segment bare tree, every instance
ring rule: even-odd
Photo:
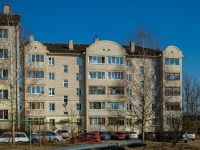
[[[185,122],[184,123],[184,128],[188,129],[193,130],[195,131],[197,128],[197,118],[200,113],[200,85],[197,79],[189,74],[190,73],[185,73],[183,77],[183,100],[184,116],[184,120],[188,120]]]
[[[163,83],[158,79],[163,77],[158,74],[162,66],[161,62],[162,62],[160,57],[161,53],[159,50],[159,41],[151,34],[140,27],[137,31],[134,37],[132,36],[130,40],[134,39],[135,43],[131,42],[130,49],[126,51],[128,54],[126,59],[127,63],[126,66],[118,66],[123,67],[124,77],[123,83],[120,83],[121,86],[125,87],[126,93],[124,94],[124,98],[127,105],[131,105],[131,111],[126,115],[133,119],[133,124],[140,126],[142,135],[142,139],[144,142],[144,133],[147,128],[147,124],[152,124],[152,120],[155,120],[159,110],[163,106],[160,99],[162,91],[162,85]]]

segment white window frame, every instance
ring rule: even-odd
[[[131,103],[127,103],[127,111],[132,111],[132,104]]]
[[[38,55],[32,54],[28,54],[27,57],[27,62],[42,62],[43,64],[44,60],[44,55]]]
[[[119,80],[123,79],[124,75],[124,73],[122,72],[108,72],[108,79],[113,80]]]
[[[76,94],[77,96],[81,96],[82,94],[82,89],[81,88],[77,88],[76,90]]]
[[[133,76],[131,75],[133,74],[127,74],[127,79],[126,77],[127,81],[132,81]]]
[[[97,80],[105,80],[106,79],[105,74],[107,73],[103,72],[89,71],[88,74],[88,79],[90,79],[94,80],[92,79]]]
[[[108,102],[107,105],[108,110],[124,110],[124,102]]]
[[[55,111],[55,103],[49,103],[49,110],[51,111]]]
[[[132,67],[132,60],[131,59],[127,59],[126,62],[126,66],[128,67]]]
[[[0,39],[8,39],[8,38],[9,32],[8,34],[9,30],[7,29],[0,29]]]
[[[35,110],[44,110],[44,102],[28,102],[28,109]],[[38,109],[38,107],[39,107],[39,108]]]
[[[53,72],[49,73],[49,80],[55,80],[55,73],[51,73]]]
[[[42,70],[28,70],[28,78],[33,78],[40,79],[44,79],[44,71]]]
[[[145,66],[140,66],[140,74],[143,75],[144,75],[145,72],[144,67]]]
[[[78,111],[82,111],[82,104],[80,103],[78,103],[76,104],[77,108]]]
[[[2,111],[2,118],[0,118],[0,120],[8,120],[9,116],[8,112],[9,114],[9,111],[7,110],[0,110],[0,114]]]
[[[68,73],[68,66],[66,65],[63,66],[63,71],[64,73]]]
[[[69,96],[65,95],[63,97],[63,101],[66,105],[68,102],[68,97]]]
[[[50,125],[51,126],[55,126],[55,119],[49,119]]]
[[[0,49],[0,59],[8,59],[8,49]]]
[[[49,57],[49,64],[50,66],[55,65],[55,61],[54,57]]]
[[[178,58],[165,58],[165,65],[169,66],[168,65],[176,66],[180,65],[180,59]]]
[[[8,90],[1,90],[0,88],[0,100],[3,100],[8,99]]]
[[[49,96],[54,96],[55,94],[55,88],[49,88]]]
[[[39,94],[44,93],[44,86],[28,86],[27,89],[27,93],[30,94]]]
[[[132,97],[133,95],[133,91],[132,93],[133,90],[128,88],[127,91],[127,96]]]
[[[124,64],[124,57],[122,56],[108,56],[107,59],[107,64],[122,64],[120,65]]]
[[[76,76],[76,80],[81,81],[82,79],[82,74],[81,73],[77,73]]]
[[[7,79],[8,77],[8,69],[0,69],[0,79]]]
[[[63,86],[64,88],[68,88],[68,80],[64,79],[66,80],[63,80]]]
[[[105,64],[105,57],[103,56],[89,56],[88,59],[88,63],[93,64]]]
[[[89,109],[100,110],[94,107],[95,103],[100,103],[100,107],[102,107],[99,109],[105,109],[105,102],[90,102],[89,105]]]

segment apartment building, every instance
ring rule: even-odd
[[[38,121],[34,123],[38,126],[38,122],[46,122],[45,128],[50,128],[55,130],[63,128],[70,130],[76,122],[81,122],[81,130],[86,129],[89,131],[103,130],[101,131],[134,131],[141,132],[141,109],[147,109],[143,116],[147,119],[144,129],[145,131],[160,130],[170,130],[170,127],[177,123],[181,113],[182,93],[181,95],[182,71],[182,53],[176,46],[170,46],[162,51],[148,49],[136,46],[131,41],[130,46],[124,46],[120,45],[115,42],[106,40],[100,40],[96,36],[93,44],[74,44],[71,39],[67,44],[55,43],[42,43],[35,41],[33,36],[30,36],[30,42],[27,46],[26,55],[26,64],[31,67],[27,69],[26,88],[26,119]],[[67,121],[63,124],[58,123]]]
[[[9,5],[4,5],[3,7],[3,11],[0,15],[0,120],[2,120],[2,123],[0,124],[0,128],[5,129],[11,127],[8,121],[6,120],[15,120],[19,118],[19,71],[20,73],[19,57],[20,37],[19,39],[20,31],[20,15],[16,14],[11,14]]]
[[[109,131],[132,131],[141,132],[141,128],[142,120],[145,120],[144,131],[162,130],[170,130],[176,124],[180,123],[180,117],[182,113],[182,60],[183,56],[181,50],[174,46],[170,46],[162,51],[136,46],[133,41],[127,46],[121,45],[115,42],[107,40],[100,40],[95,36],[93,44],[73,44],[72,39],[65,43],[42,43],[34,39],[34,36],[30,36],[30,42],[25,46],[24,59],[24,70],[23,74],[24,88],[24,101],[22,107],[25,111],[25,119],[32,120],[33,130],[44,129],[56,130],[60,129],[77,130],[77,127],[81,130],[96,131],[96,130]],[[4,5],[4,10],[0,16],[0,98],[1,102],[0,109],[0,119],[5,121],[13,119],[18,119],[19,113],[19,80],[19,75],[21,70],[19,65],[20,55],[19,46],[20,48],[20,15],[10,13],[9,5]],[[1,123],[0,128],[6,128],[8,125]],[[82,126],[76,126],[78,121]]]

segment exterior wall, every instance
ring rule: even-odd
[[[163,52],[163,68],[164,74],[163,79],[164,83],[165,83],[163,87],[164,94],[164,98],[163,109],[164,107],[163,116],[163,130],[172,130],[173,124],[173,120],[171,125],[167,124],[167,118],[177,118],[179,123],[183,122],[181,121],[182,115],[182,60],[183,56],[182,53],[177,47],[173,46],[168,46]],[[179,87],[180,89],[180,93],[179,95],[167,96],[165,95],[166,87]],[[176,110],[166,110],[165,102],[176,102],[180,103],[180,109]],[[168,82],[165,78],[165,73],[180,73],[180,79],[178,80],[168,80]],[[166,65],[165,62],[165,58],[178,58],[179,60],[179,65]],[[182,128],[181,126],[180,129]]]
[[[50,54],[44,45],[35,41],[29,44],[32,46],[27,46],[28,50],[27,49],[27,54],[44,55],[44,63],[31,63],[30,68],[37,70],[44,70],[44,79],[36,79],[30,78],[32,79],[26,78],[26,86],[30,85],[34,86],[41,85],[45,87],[44,93],[38,94],[30,94],[26,93],[26,107],[27,109],[26,118],[39,118],[44,119],[42,120],[48,124],[42,127],[52,129],[50,125],[50,119],[54,119],[56,126],[54,130],[58,129],[63,128],[70,130],[70,126],[72,126],[72,124],[76,124],[78,118],[84,120],[85,111],[84,107],[85,103],[84,90],[84,69],[84,61],[82,62],[82,66],[76,66],[76,59],[83,56],[69,56],[66,54]],[[28,102],[44,102],[44,109],[32,109],[28,108]],[[49,73],[55,73],[55,80],[49,80]],[[81,87],[82,91],[82,95],[78,97],[76,89]],[[77,72],[82,74],[82,80],[78,81],[76,77]],[[55,110],[50,110],[49,107],[50,103],[55,103]],[[54,95],[52,96],[49,95],[49,88],[54,88]],[[77,103],[82,103],[82,110],[80,111],[77,110]],[[54,58],[54,65],[49,65],[49,58]],[[63,80],[68,80],[68,87],[63,87]],[[62,119],[72,123],[62,124],[58,124]],[[64,96],[68,96],[68,103],[64,105]],[[64,65],[67,65],[68,69],[68,73],[64,73]],[[37,130],[38,126],[34,129]],[[28,70],[30,69],[26,68]]]
[[[8,29],[8,38],[0,38],[0,49],[8,49],[8,59],[0,59],[0,69],[8,69],[8,78],[6,79],[0,79],[0,90],[8,90],[8,99],[1,99],[0,102],[1,100],[0,110],[8,110],[8,120],[11,120],[12,118],[12,110],[13,112],[13,119],[15,119],[19,118],[19,81],[18,83],[19,78],[19,74],[18,74],[20,70],[19,67],[19,44],[20,46],[19,37],[20,31],[18,30],[19,28],[19,24],[14,25],[16,26],[10,25],[0,25],[0,29]],[[1,128],[7,128],[10,127],[6,124],[2,123],[0,127]],[[7,119],[2,119],[6,122]],[[10,88],[10,86],[11,85],[14,87]],[[1,19],[0,22],[2,21]]]

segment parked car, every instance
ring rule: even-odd
[[[183,132],[187,137],[189,139],[193,140],[194,142],[195,138],[195,133],[191,131],[183,131]]]
[[[24,143],[29,142],[29,139],[24,132],[15,132],[15,142],[18,143]],[[5,132],[0,138],[0,142],[12,142],[12,132]]]
[[[31,139],[32,143],[38,143],[40,139],[41,140],[43,141],[43,140],[51,142],[55,142],[62,141],[63,137],[62,139],[62,135],[60,135],[54,132],[50,131],[42,131],[39,133],[34,133],[31,135]]]
[[[125,140],[125,133],[123,132],[115,132],[110,136],[115,140]]]
[[[68,131],[69,130],[58,130],[57,133],[61,135],[63,139],[66,139],[70,137],[70,135]]]
[[[96,133],[92,133],[86,132],[87,133],[83,133],[76,137],[76,140],[82,142],[90,141],[91,142],[100,142],[100,135]]]
[[[138,139],[138,134],[135,132],[125,132],[125,139]]]
[[[182,141],[186,143],[187,143],[188,140],[187,135],[183,132],[168,131],[161,131],[163,132],[158,132],[154,133],[156,134],[156,140],[159,141],[164,142],[162,141],[168,142],[174,140],[178,141]]]
[[[153,132],[146,132],[144,133],[145,139],[146,140],[156,140],[156,134]]]
[[[96,131],[92,132],[95,133],[99,134],[101,140],[111,140],[111,136],[106,132],[102,131]]]

